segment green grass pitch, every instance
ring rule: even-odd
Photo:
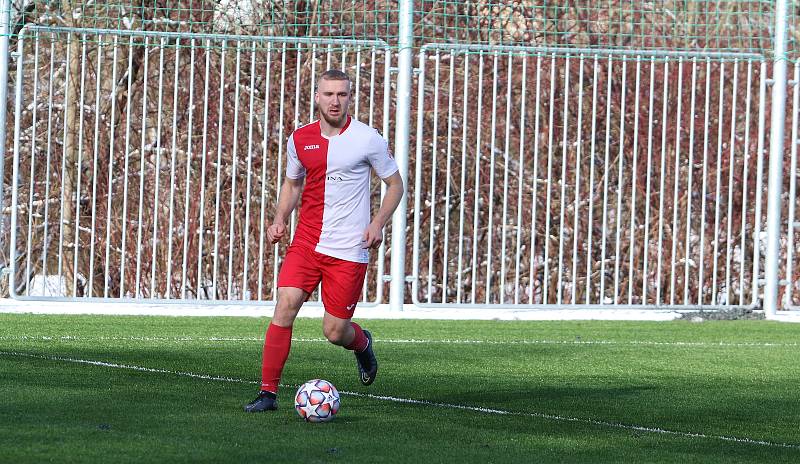
[[[626,462],[705,463],[800,462],[800,326],[762,321],[650,322],[562,322],[359,320],[373,333],[380,369],[377,381],[370,388],[359,385],[353,355],[322,340],[320,319],[298,319],[276,413],[245,414],[241,407],[257,394],[263,333],[268,319],[236,318],[20,315],[0,314],[0,462],[411,462]],[[293,410],[294,386],[313,378],[327,378],[342,392],[342,408],[333,423],[304,424]]]

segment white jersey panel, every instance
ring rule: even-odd
[[[328,138],[327,168],[325,184],[325,196],[321,235],[316,250],[321,253],[341,259],[358,262],[368,262],[368,250],[364,248],[363,236],[370,219],[370,181],[371,169],[375,169],[380,178],[385,178],[397,172],[398,167],[388,151],[388,144],[376,130],[367,125],[352,119],[349,126],[342,134]]]

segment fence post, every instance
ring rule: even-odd
[[[412,54],[413,48],[413,0],[399,0],[399,7],[398,68],[396,97],[395,138],[394,155],[401,175],[408,191],[408,179],[410,119],[411,85],[413,70]],[[405,274],[407,207],[407,195],[404,195],[393,216],[392,229],[391,275],[390,292],[390,309],[402,311],[405,295]]]
[[[772,87],[772,95],[768,192],[767,219],[767,241],[765,271],[764,310],[767,318],[776,317],[780,281],[778,272],[779,268],[781,236],[781,203],[783,176],[785,121],[786,115],[787,75],[787,63],[786,48],[787,42],[788,4],[786,0],[777,0],[775,4],[775,25]]]
[[[11,12],[11,0],[3,1],[0,7],[0,104],[3,106],[0,109],[0,209],[4,209],[4,192],[5,188],[4,179],[4,171],[7,137],[6,130],[7,112],[10,105],[7,104],[8,92],[9,52]],[[6,222],[4,217],[0,214],[0,250],[7,246],[6,235]]]

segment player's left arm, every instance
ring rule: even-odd
[[[398,206],[404,193],[404,182],[398,170],[394,174],[382,179],[387,188],[379,209],[366,229],[363,236],[363,248],[375,248],[379,247],[383,239],[383,228],[391,217]]]

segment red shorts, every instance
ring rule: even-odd
[[[321,295],[325,311],[333,316],[343,319],[350,319],[360,298],[367,268],[367,264],[354,262],[331,257],[317,252],[307,247],[298,245],[291,245],[287,251],[278,278],[278,287],[290,287],[299,288],[310,294],[322,282]]]

